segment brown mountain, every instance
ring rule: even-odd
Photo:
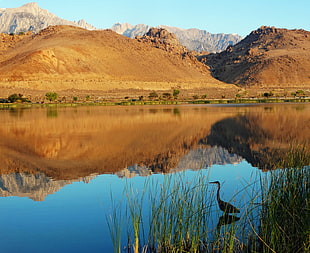
[[[221,81],[243,85],[274,86],[283,87],[287,86],[296,87],[306,86],[309,87],[310,83],[310,32],[303,30],[289,30],[263,26],[257,30],[253,31],[244,39],[235,45],[228,47],[225,51],[215,54],[211,54],[201,57],[201,60],[211,67],[213,76]]]
[[[10,86],[10,82],[23,81],[20,85],[26,85],[25,82],[37,82],[36,87],[26,86],[29,88],[42,89],[50,83],[54,83],[53,88],[58,89],[73,88],[80,89],[100,89],[125,88],[117,85],[119,81],[128,81],[126,88],[138,88],[129,82],[177,82],[198,83],[203,87],[203,83],[222,84],[211,76],[208,67],[196,60],[175,54],[132,39],[127,38],[110,30],[91,31],[71,26],[51,26],[36,34],[16,35],[1,35],[3,44],[0,50],[0,82]],[[58,87],[57,82],[67,82]]]

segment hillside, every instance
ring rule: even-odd
[[[29,3],[17,8],[0,8],[0,33],[6,33],[10,34],[12,33],[16,34],[31,31],[36,33],[45,28],[52,25],[69,25],[81,27],[87,29],[94,29],[96,28],[88,24],[84,20],[74,21],[70,21],[62,19],[51,13],[47,10],[41,9],[35,2]]]
[[[156,28],[164,28],[169,32],[174,34],[183,46],[190,50],[199,52],[204,51],[215,53],[213,52],[220,52],[226,49],[229,45],[233,45],[240,41],[242,37],[236,34],[222,34],[224,33],[213,34],[206,31],[192,28],[193,29],[183,29],[181,28],[161,25]],[[116,22],[111,29],[118,33],[130,38],[134,38],[137,36],[142,36],[148,32],[151,27],[147,25],[143,24],[133,25],[126,23],[121,24]]]
[[[48,28],[35,35],[21,35],[22,39],[15,39],[10,40],[10,47],[4,48],[0,51],[0,80],[16,81],[21,80],[51,80],[59,78],[81,79],[90,78],[98,78],[110,80],[145,81],[206,81],[217,83],[210,75],[207,67],[197,61],[189,61],[169,52],[155,48],[149,45],[121,36],[110,30],[98,31],[90,31],[75,27],[69,26],[57,26]]]
[[[297,87],[310,86],[310,32],[303,30],[289,30],[263,26],[257,30],[253,31],[244,39],[235,45],[220,53],[205,55],[199,59],[204,62],[210,67],[214,77],[224,82],[250,86],[254,85],[259,86],[288,87]]]

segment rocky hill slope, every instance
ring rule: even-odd
[[[96,28],[88,24],[84,20],[80,20],[76,22],[62,19],[51,13],[46,10],[42,9],[35,3],[29,3],[17,8],[0,8],[0,33],[12,33],[17,34],[23,32],[31,31],[36,33],[45,28],[52,25],[69,25],[76,26],[92,30]]]
[[[200,60],[205,62],[211,69],[214,77],[224,82],[250,86],[255,85],[260,85],[277,87],[296,86],[305,86],[309,87],[310,83],[310,32],[303,30],[290,30],[264,26],[252,32],[244,39],[235,45],[227,48],[226,50],[220,53],[207,55],[200,58]]]
[[[29,34],[23,35],[18,39],[16,34],[10,38],[6,37],[10,35],[2,35],[3,39],[9,40],[10,46],[0,48],[0,80],[4,81],[47,80],[51,81],[64,78],[72,80],[94,79],[113,80],[167,82],[172,81],[198,81],[214,83],[220,83],[210,75],[208,67],[201,63],[195,59],[183,58],[179,55],[144,43],[121,36],[111,30],[91,31],[71,26],[53,26],[45,29],[34,35]]]
[[[204,51],[215,53],[213,52],[220,52],[226,49],[229,45],[233,45],[240,41],[242,37],[236,34],[225,34],[221,33],[217,34],[212,34],[204,30],[194,29],[185,29],[174,27],[161,25],[156,28],[165,28],[168,32],[173,33],[183,46],[190,50],[199,52]],[[121,24],[117,22],[111,29],[118,33],[133,39],[137,36],[142,36],[148,32],[151,27],[147,25],[143,24],[133,25],[126,23]]]
[[[165,29],[161,28],[150,28],[150,29],[145,35],[136,37],[136,40],[145,44],[147,44],[156,48],[161,49],[170,53],[178,55],[183,59],[188,58],[186,59],[191,59],[193,63],[197,65],[198,62],[196,58],[196,53],[190,51],[180,43],[175,35],[175,34],[169,32]]]

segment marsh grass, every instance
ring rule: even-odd
[[[234,216],[227,221],[224,216],[222,224],[218,223],[219,214],[215,196],[216,187],[210,187],[208,177],[199,172],[192,178],[185,180],[183,173],[173,175],[165,175],[163,182],[159,183],[150,179],[146,180],[142,190],[137,190],[131,184],[126,184],[124,192],[126,196],[126,203],[122,210],[120,206],[115,205],[118,210],[113,213],[108,220],[110,228],[112,225],[127,227],[126,235],[127,239],[126,252],[159,252],[163,253],[178,252],[234,252],[237,248],[241,248],[242,243],[236,237],[236,228],[234,222],[240,219]],[[117,247],[116,253],[120,248],[119,243],[122,236],[119,229],[110,229],[110,233],[114,233],[112,239]],[[125,224],[120,222],[121,219],[125,220]],[[113,219],[119,219],[114,223]]]
[[[260,244],[259,252],[309,252],[310,226],[310,190],[309,186],[310,170],[309,165],[301,168],[288,168],[279,170],[271,171],[269,178],[262,181],[262,201],[263,199],[262,210],[260,220],[260,228],[258,232],[259,236]]]
[[[236,205],[242,209],[240,216],[224,214],[218,210],[215,195],[216,188],[208,184],[208,176],[198,172],[194,178],[187,180],[182,173],[175,175],[166,175],[161,183],[147,179],[142,191],[134,190],[132,185],[126,186],[127,205],[124,213],[115,213],[112,218],[123,217],[127,217],[126,223],[129,228],[126,235],[127,239],[126,252],[152,252],[156,253],[181,252],[271,252],[309,252],[310,226],[309,219],[310,203],[310,192],[309,188],[310,166],[295,168],[280,169],[257,175],[251,182],[246,182],[241,190],[234,195],[233,199],[238,196],[245,200],[243,207],[240,202]],[[117,236],[121,237],[118,229],[110,229],[110,232],[114,232],[114,239],[118,248],[121,240],[115,240]],[[301,150],[297,150],[294,156],[299,158]],[[110,225],[120,226],[120,223],[112,223]]]
[[[151,196],[150,200],[151,204],[151,218],[149,240],[151,243],[153,249],[157,248],[159,252],[198,252],[198,249],[203,246],[204,242],[208,236],[208,220],[211,206],[210,199],[207,195],[208,186],[202,179],[203,177],[193,181],[185,182],[180,178],[177,180],[168,177],[159,188],[154,191],[155,194]],[[196,225],[200,223],[200,227]]]
[[[112,211],[110,215],[106,217],[106,222],[107,222],[111,238],[113,245],[114,253],[120,253],[121,251],[122,234],[122,230],[124,223],[123,217],[122,214],[122,207],[121,202],[117,203],[114,202],[112,192],[111,193],[111,197],[110,195],[112,206]]]
[[[289,149],[285,154],[275,165],[276,168],[301,168],[305,166],[306,165],[310,165],[310,148],[308,145],[304,144],[294,144],[296,143],[292,144],[291,145]]]

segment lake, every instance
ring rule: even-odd
[[[115,203],[125,202],[125,189],[129,184],[139,195],[145,188],[146,182],[156,185],[164,185],[165,180],[178,180],[187,184],[199,177],[204,179],[208,185],[207,191],[213,202],[214,222],[207,225],[215,229],[221,212],[217,206],[215,194],[217,187],[207,181],[218,181],[222,183],[221,198],[239,207],[241,212],[238,217],[242,218],[248,202],[254,199],[258,189],[255,182],[270,169],[295,145],[309,146],[310,138],[310,104],[254,104],[252,105],[195,105],[108,107],[93,106],[26,108],[13,108],[0,111],[0,160],[1,252],[113,252],[113,245],[107,222],[115,209]]]

